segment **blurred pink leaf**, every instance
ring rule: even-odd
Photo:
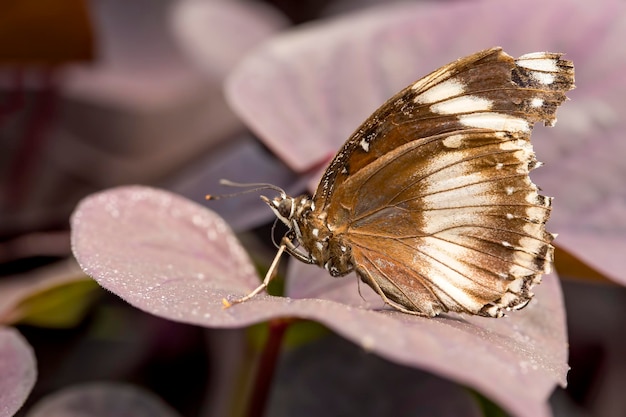
[[[89,170],[94,160],[112,158],[117,169],[134,178],[152,178],[172,168],[236,130],[239,126],[221,98],[221,77],[202,73],[187,55],[188,45],[181,45],[172,24],[176,0],[141,0],[129,3],[94,0],[92,7],[100,53],[98,63],[93,66],[76,66],[66,71],[62,86],[64,103],[59,135],[66,149],[74,149],[86,153],[85,164],[67,163],[67,167],[86,175],[95,175]],[[119,183],[120,173],[115,173],[108,185]],[[210,36],[221,37],[222,33],[217,28]],[[143,170],[131,169],[130,159]],[[212,59],[219,60],[220,56],[214,55]]]
[[[259,280],[248,257],[224,221],[205,208],[168,192],[144,187],[121,187],[90,196],[81,202],[72,218],[72,242],[75,255],[82,268],[103,286],[138,308],[169,319],[211,327],[239,327],[280,317],[297,317],[318,321],[367,350],[400,364],[421,368],[474,387],[495,400],[508,410],[520,416],[549,416],[546,399],[556,384],[565,385],[567,349],[564,313],[558,281],[549,275],[537,289],[537,298],[524,310],[501,320],[450,315],[434,319],[427,319],[390,311],[377,311],[363,308],[354,279],[325,279],[323,271],[312,266],[291,273],[291,279],[306,280],[318,286],[314,291],[296,283],[290,287],[291,294],[298,298],[275,297],[261,294],[248,302],[223,310],[221,300],[225,297],[242,296],[256,286]],[[352,295],[337,297],[336,289],[339,282],[352,288]]]
[[[28,412],[27,417],[86,417],[179,417],[178,413],[157,396],[147,391],[130,385],[96,382],[67,388],[49,395],[41,400]]]
[[[37,374],[36,361],[32,348],[16,329],[0,327],[0,417],[12,417],[22,405],[31,391],[35,383]]]
[[[53,78],[58,91],[53,100],[54,108],[46,113],[55,116],[51,127],[41,132],[42,144],[28,153],[32,160],[28,187],[21,187],[25,203],[19,210],[6,210],[0,218],[0,228],[10,235],[63,223],[79,199],[91,191],[126,183],[154,183],[166,178],[220,143],[243,131],[243,126],[227,105],[222,92],[224,74],[245,52],[281,27],[280,19],[269,11],[243,2],[237,5],[207,3],[201,10],[210,10],[210,21],[195,21],[181,28],[191,17],[181,12],[192,3],[173,0],[140,0],[129,2],[94,0],[90,3],[90,14],[93,19],[97,56],[93,64],[62,67]],[[16,96],[23,101],[3,126],[5,140],[0,139],[0,162],[12,162],[18,152],[22,131],[36,122],[28,118],[33,114],[33,103],[42,102],[34,74],[26,73],[22,84],[17,75],[0,68],[0,89]],[[198,63],[199,58],[211,62],[216,72]],[[199,29],[209,44],[198,43]],[[9,203],[0,201],[0,211]],[[182,36],[190,31],[197,37]],[[202,13],[195,18],[207,17]]]
[[[246,51],[257,45],[263,40],[268,38],[287,25],[287,20],[274,9],[263,3],[234,1],[179,0],[175,4],[172,16],[172,23],[175,36],[184,51],[208,74],[214,74],[221,77],[227,74],[242,57]]]
[[[276,36],[249,55],[228,79],[227,94],[233,108],[288,165],[301,172],[323,166],[358,125],[390,96],[418,78],[455,59],[498,44],[514,57],[528,52],[549,50],[565,53],[575,64],[577,89],[568,94],[572,98],[559,111],[559,122],[553,130],[538,126],[533,136],[538,159],[547,165],[533,173],[534,180],[548,194],[556,197],[550,229],[559,234],[557,243],[618,282],[626,283],[626,259],[617,248],[626,248],[626,175],[623,162],[626,149],[623,133],[626,127],[618,109],[626,107],[626,79],[622,74],[626,59],[623,40],[626,36],[626,6],[623,2],[606,0],[592,5],[584,0],[560,0],[549,2],[530,0],[523,2],[471,1],[463,2],[425,2],[388,5],[310,25]]]
[[[20,235],[10,240],[6,240],[0,243],[0,264],[11,261],[30,257],[41,256],[64,257],[70,255],[71,251],[69,244],[69,231],[52,231],[50,232],[37,232]]]

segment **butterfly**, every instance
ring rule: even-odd
[[[401,312],[430,317],[447,311],[500,318],[508,311],[524,308],[533,296],[531,290],[551,268],[554,235],[546,231],[545,225],[551,210],[551,198],[542,196],[529,177],[529,172],[539,166],[530,141],[531,132],[536,121],[551,127],[556,121],[556,111],[574,85],[574,65],[556,53],[530,53],[514,59],[497,46],[457,60],[440,68],[397,93],[372,114],[350,137],[329,164],[313,196],[289,197],[282,189],[276,198],[261,197],[289,229],[280,242],[277,254],[262,284],[244,298],[224,302],[226,306],[248,300],[266,288],[284,251],[303,262],[320,266],[337,278],[353,272],[380,295],[386,304]]]

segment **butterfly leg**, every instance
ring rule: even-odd
[[[384,302],[386,304],[398,311],[416,316],[425,317],[431,317],[431,316],[422,312],[408,309],[393,301],[389,299],[383,291],[379,284],[366,272],[361,270],[357,270],[359,276],[369,285],[377,292]]]
[[[276,255],[270,266],[262,283],[256,288],[251,292],[245,296],[241,298],[230,301],[225,298],[222,301],[224,308],[228,308],[235,304],[241,303],[249,300],[265,289],[266,289],[269,283],[273,278],[277,269],[280,258],[284,252],[287,247],[287,243],[284,241],[286,240],[291,243],[287,238],[283,238]]]
[[[310,257],[310,255],[305,253],[301,251],[294,245],[292,240],[289,237],[285,236],[280,243],[286,246],[286,251],[292,256],[298,260],[304,263],[309,264],[313,264],[317,263]]]

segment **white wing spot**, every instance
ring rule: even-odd
[[[492,317],[501,317],[498,315],[499,311],[499,307],[495,305],[491,305],[486,311],[487,314]]]
[[[545,53],[532,53],[521,56],[516,61],[517,65],[531,70],[547,72],[559,72],[559,70],[556,59],[549,57],[547,57]]]
[[[544,100],[540,98],[533,98],[531,101],[531,106],[537,108],[542,107],[544,103]]]
[[[510,307],[508,307],[511,303],[517,299],[517,295],[514,294],[510,292],[508,292],[503,295],[498,303],[498,304],[502,306],[506,306],[506,307],[508,311]]]
[[[528,69],[530,76],[540,83],[546,85],[552,84],[555,80],[557,75],[560,71],[558,67],[558,60],[549,56],[547,53],[530,53],[522,56],[516,60],[516,64],[520,67]]]
[[[491,129],[493,130],[515,132],[530,132],[530,125],[526,120],[505,114],[490,112],[485,112],[483,113],[477,113],[461,115],[458,116],[460,123],[466,126],[471,127]]]
[[[524,232],[528,235],[532,236],[536,236],[538,237],[542,235],[543,233],[543,226],[544,225],[535,223],[527,222],[523,227]]]
[[[365,138],[361,140],[360,145],[362,149],[366,152],[370,151],[369,150],[369,143]]]
[[[517,278],[510,283],[508,287],[509,291],[510,291],[517,294],[518,293],[522,290],[524,282],[523,278]]]
[[[531,77],[533,78],[540,83],[544,85],[549,85],[553,83],[555,79],[556,78],[554,74],[542,72],[541,72],[534,71],[530,72]]]
[[[509,186],[505,188],[506,193],[507,195],[511,195],[513,194],[515,190],[514,187]]]
[[[445,100],[455,96],[461,95],[465,90],[465,86],[459,81],[453,79],[449,79],[428,89],[415,97],[414,101],[417,103],[430,104]],[[412,86],[415,89],[418,83],[417,83]]]
[[[474,96],[461,96],[434,104],[430,108],[431,112],[445,115],[483,111],[490,110],[493,104],[492,100]]]
[[[497,163],[495,166],[496,170],[501,170],[503,167],[504,166],[503,163]]]
[[[457,135],[452,135],[444,139],[442,143],[445,147],[450,148],[459,148],[462,144],[464,136],[459,134],[455,134]]]
[[[319,233],[319,229],[315,228],[312,230],[312,234],[316,237],[318,237]]]
[[[322,242],[318,241],[316,243],[315,241],[316,247],[320,250],[324,249],[323,248],[323,246]]]

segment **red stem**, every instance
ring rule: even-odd
[[[40,160],[43,153],[47,130],[53,118],[56,98],[56,88],[53,69],[44,69],[42,76],[42,90],[40,100],[36,105],[26,127],[25,131],[9,170],[6,197],[7,203],[11,208],[16,209],[20,207],[31,184],[36,163]],[[22,78],[18,75],[15,80],[17,99],[13,99],[9,106],[9,110],[14,110],[22,103],[19,98],[23,93]]]
[[[269,331],[268,338],[261,354],[248,408],[246,415],[248,417],[261,417],[264,415],[271,386],[281,348],[284,335],[289,326],[294,321],[291,319],[274,319],[269,321]]]

